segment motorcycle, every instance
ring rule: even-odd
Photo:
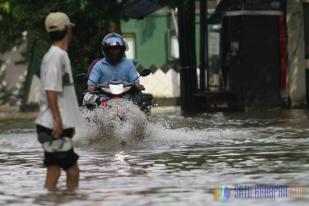
[[[83,99],[83,104],[87,109],[92,110],[99,106],[107,106],[107,102],[111,100],[124,98],[132,101],[136,105],[141,109],[145,114],[150,115],[151,111],[152,101],[153,98],[151,94],[147,94],[143,93],[131,83],[127,83],[121,80],[116,79],[111,81],[98,85],[94,92],[85,92]],[[133,82],[140,78],[138,77],[143,77],[147,76],[151,73],[151,69],[144,69]],[[101,102],[99,96],[103,94],[108,97],[108,101]]]
[[[131,132],[134,139],[142,139],[144,134],[144,130],[149,116],[151,112],[152,100],[153,98],[151,94],[146,94],[142,92],[131,83],[127,83],[121,80],[114,79],[114,80],[98,85],[94,92],[88,92],[84,94],[82,106],[89,111],[87,121],[93,123],[99,128],[101,136],[108,136],[126,128]],[[132,82],[135,82],[138,78],[147,76],[151,73],[151,69],[145,69],[139,73],[138,77]],[[127,140],[121,139],[121,145],[127,145]],[[103,95],[108,98],[102,102],[99,97]],[[121,137],[125,135],[117,135]]]

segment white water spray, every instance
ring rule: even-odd
[[[75,139],[78,145],[88,145],[96,147],[97,146],[101,147],[103,145],[108,147],[111,146],[119,145],[120,142],[125,142],[129,144],[133,144],[135,142],[144,138],[146,129],[148,124],[147,116],[135,105],[131,102],[127,100],[121,99],[111,100],[108,102],[108,106],[103,108],[99,107],[91,111],[85,108],[81,108],[82,115],[84,119],[85,124],[83,129]]]

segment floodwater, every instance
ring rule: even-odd
[[[70,205],[117,206],[132,205],[136,206],[169,205],[276,205],[308,205],[309,189],[309,112],[302,110],[276,111],[241,113],[220,113],[185,116],[180,115],[179,108],[155,109],[149,123],[142,118],[145,136],[142,141],[131,141],[124,147],[119,146],[119,141],[110,141],[83,134],[76,138],[76,149],[80,156],[79,162],[81,171],[80,184],[79,189],[73,192],[65,192],[65,180],[64,175],[59,179],[60,192],[48,192],[42,188],[45,176],[45,170],[42,166],[42,149],[36,139],[35,130],[11,131],[0,135],[0,205]],[[282,192],[273,192],[270,188],[286,188],[288,193]],[[123,133],[115,133],[110,137],[117,139],[117,135],[127,135]],[[127,127],[121,123],[117,130]],[[247,186],[246,192],[238,188]]]

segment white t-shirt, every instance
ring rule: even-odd
[[[70,61],[67,52],[56,46],[51,46],[49,50],[45,55],[42,62],[41,67],[41,81],[42,85],[40,103],[40,111],[35,123],[44,127],[52,129],[54,128],[54,122],[52,113],[48,105],[46,90],[51,91],[57,92],[57,98],[59,111],[61,116],[64,129],[68,128],[77,127],[79,123],[80,117],[79,109],[75,91],[73,84],[73,80]]]

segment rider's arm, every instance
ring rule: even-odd
[[[138,90],[143,90],[145,89],[143,85],[141,84],[140,83],[138,77],[138,73],[134,64],[132,64],[134,63],[130,61],[130,82],[133,83]]]
[[[128,60],[129,68],[129,82],[135,84],[135,85],[139,84],[138,73],[135,66],[131,60]]]
[[[93,92],[95,89],[98,83],[100,76],[100,67],[98,63],[96,63],[94,67],[90,73],[87,84],[88,84],[88,91]]]

